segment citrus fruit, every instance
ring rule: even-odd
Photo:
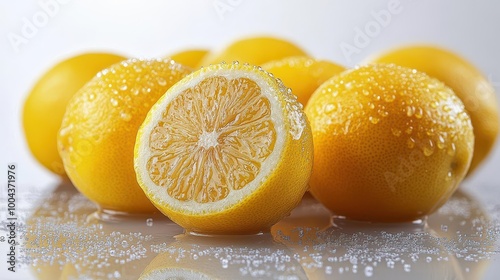
[[[474,130],[475,139],[474,154],[468,174],[471,174],[487,156],[493,147],[499,132],[499,116],[498,107],[494,88],[476,67],[458,55],[447,50],[431,46],[411,46],[393,50],[372,59],[373,62],[382,63],[394,63],[403,66],[416,69],[440,80],[452,89],[463,102],[471,120]]]
[[[205,56],[200,63],[200,66],[204,66],[219,63],[224,61],[229,63],[234,61],[238,61],[255,65],[260,65],[266,62],[283,58],[290,56],[302,56],[307,54],[304,51],[294,44],[283,39],[270,37],[252,37],[238,40],[230,44],[223,49],[219,51],[212,52]]]
[[[190,50],[186,50],[175,53],[169,56],[169,58],[179,63],[192,68],[196,68],[199,64],[202,59],[208,54],[208,50],[200,49],[188,49]]]
[[[370,65],[347,71],[330,79],[317,89],[309,101],[305,111],[311,123],[314,142],[314,168],[310,183],[313,196],[338,215],[357,220],[388,222],[411,221],[433,212],[451,196],[467,172],[473,152],[474,137],[469,117],[462,103],[452,90],[436,79],[412,69],[387,64],[383,65]]]
[[[243,234],[264,231],[291,211],[300,201],[306,190],[312,167],[312,141],[310,128],[301,105],[281,83],[259,67],[236,63],[228,64],[223,63],[205,67],[193,73],[170,88],[164,96],[152,107],[138,133],[135,148],[135,167],[138,182],[155,206],[173,221],[192,232],[205,233]]]
[[[65,173],[62,162],[57,150],[57,134],[69,99],[87,82],[101,70],[108,67],[113,64],[126,59],[122,56],[106,53],[88,53],[66,59],[53,67],[42,76],[36,83],[29,94],[24,104],[23,111],[23,124],[26,140],[31,152],[38,161],[49,170],[61,176],[65,177]]]
[[[58,146],[67,174],[78,190],[99,206],[101,210],[109,210],[125,212],[153,212],[155,208],[143,193],[136,180],[133,165],[133,153],[135,138],[139,127],[151,106],[164,94],[169,87],[188,74],[190,70],[186,67],[169,60],[146,60],[130,59],[102,71],[82,88],[75,95],[70,101],[63,119],[58,138]]]
[[[333,76],[340,73],[346,69],[341,66],[325,60],[318,60],[305,56],[294,56],[268,62],[262,65],[262,68],[271,73],[283,81],[284,84],[291,88],[293,93],[298,97],[298,101],[305,106],[313,92],[324,82]]]

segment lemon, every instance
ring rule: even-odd
[[[305,106],[313,92],[324,82],[333,76],[340,73],[345,70],[345,68],[329,61],[323,60],[318,60],[305,56],[294,56],[268,62],[262,65],[262,68],[271,73],[281,80],[292,89],[292,92],[298,97],[298,101]]]
[[[168,57],[178,63],[179,63],[192,68],[196,68],[204,57],[208,54],[208,50],[202,49],[190,49],[182,51],[173,54]]]
[[[234,61],[238,61],[256,65],[260,65],[268,61],[280,59],[291,56],[303,56],[307,54],[304,51],[293,43],[280,38],[261,36],[251,37],[238,40],[230,44],[221,50],[212,52],[205,56],[200,63],[200,66],[204,66],[219,63],[224,61],[229,63]]]
[[[57,64],[44,74],[36,83],[29,94],[24,104],[23,111],[23,126],[26,140],[31,152],[38,161],[49,170],[58,175],[66,177],[62,162],[57,150],[57,135],[67,104],[73,95],[87,82],[100,71],[109,66],[125,59],[121,56],[107,53],[87,53],[72,57],[67,59]]]
[[[192,71],[186,67],[169,60],[147,60],[131,59],[115,65],[101,72],[75,94],[69,103],[63,119],[58,138],[58,148],[63,161],[66,172],[76,188],[88,198],[96,203],[102,211],[137,212],[153,212],[155,208],[143,193],[136,180],[133,165],[133,152],[135,139],[138,129],[150,108],[166,91],[172,85]]]
[[[190,231],[202,233],[241,234],[265,231],[291,211],[299,202],[306,189],[312,167],[312,141],[310,128],[301,105],[281,83],[259,67],[234,63],[230,64],[218,64],[203,68],[193,73],[176,84],[152,107],[138,133],[135,148],[135,168],[138,182],[154,205],[173,221]]]
[[[472,174],[491,151],[496,141],[500,129],[498,107],[494,88],[476,67],[458,55],[447,50],[431,46],[411,46],[397,49],[396,49],[372,58],[372,61],[379,63],[393,63],[410,68],[414,68],[440,80],[452,89],[463,102],[471,120],[474,130],[475,139],[474,154],[468,174]]]
[[[385,222],[413,221],[431,213],[447,201],[467,173],[473,153],[474,137],[471,122],[462,102],[446,85],[422,72],[393,65],[370,65],[347,71],[328,80],[313,94],[305,110],[310,121],[314,142],[314,168],[310,183],[312,195],[336,214],[357,220]]]

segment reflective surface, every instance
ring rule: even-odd
[[[498,263],[498,238],[500,234],[500,205],[490,205],[488,210],[465,191],[458,191],[445,206],[426,220],[419,223],[395,224],[378,224],[362,223],[335,218],[322,206],[307,194],[291,215],[274,226],[269,233],[245,236],[199,236],[184,234],[184,230],[164,217],[130,217],[120,222],[101,222],[92,215],[96,210],[95,206],[68,184],[61,184],[45,195],[34,208],[34,212],[26,208],[20,230],[21,234],[20,266],[22,271],[28,271],[31,279],[247,279],[360,279],[364,278],[389,279],[481,279],[492,264]]]

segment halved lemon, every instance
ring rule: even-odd
[[[154,205],[168,217],[189,231],[208,234],[244,234],[265,231],[291,211],[300,201],[306,190],[312,167],[313,148],[310,127],[300,103],[281,82],[259,67],[236,63],[230,64],[221,63],[200,69],[178,82],[152,107],[138,133],[135,148],[134,161],[138,182]]]

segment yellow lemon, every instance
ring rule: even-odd
[[[284,82],[287,86],[291,88],[293,93],[298,97],[298,101],[305,106],[313,92],[324,82],[333,76],[338,74],[345,70],[345,68],[329,61],[323,60],[318,60],[305,56],[297,56],[295,57],[289,57],[268,62],[262,65],[263,69],[271,73]]]
[[[338,215],[345,216],[352,219],[385,222],[411,221],[431,213],[444,204],[456,189],[468,170],[473,151],[474,137],[470,119],[462,103],[452,90],[436,79],[415,70],[394,65],[383,64],[365,66],[344,72],[332,78],[319,87],[310,99],[305,111],[311,123],[314,142],[314,168],[310,183],[312,195]]]
[[[219,63],[224,61],[229,63],[234,61],[238,61],[255,65],[260,65],[266,62],[292,56],[303,56],[307,54],[300,48],[291,42],[279,38],[267,37],[262,37],[252,37],[238,40],[230,44],[223,49],[219,51],[212,52],[205,56],[200,63],[200,66]]]
[[[166,91],[172,85],[192,71],[186,67],[169,60],[145,60],[131,59],[115,65],[102,71],[81,89],[70,101],[63,119],[58,138],[58,146],[67,174],[78,190],[99,206],[101,210],[128,212],[153,212],[155,208],[143,193],[136,180],[133,165],[133,152],[135,139],[138,129],[150,108]]]
[[[412,46],[393,50],[372,59],[372,61],[379,63],[393,63],[422,71],[440,80],[452,89],[463,102],[471,120],[474,130],[475,139],[474,154],[468,174],[472,173],[488,155],[495,143],[499,132],[499,115],[497,102],[494,89],[492,86],[477,68],[463,58],[447,50],[429,46]]]
[[[171,219],[189,231],[205,233],[232,233],[236,234],[253,233],[266,230],[290,212],[300,201],[306,190],[312,166],[312,141],[310,127],[300,105],[291,93],[278,81],[259,67],[235,63],[214,65],[198,70],[176,84],[152,107],[138,133],[135,148],[135,168],[139,183],[154,205]]]
[[[169,56],[169,58],[179,63],[192,68],[196,68],[204,57],[208,54],[208,50],[202,49],[188,49],[190,50],[186,50],[175,53]]]
[[[57,64],[43,75],[37,82],[29,94],[24,104],[23,111],[23,123],[24,131],[27,143],[33,155],[44,167],[57,174],[65,177],[65,173],[62,162],[57,150],[57,135],[68,102],[73,95],[87,82],[100,71],[126,58],[118,55],[103,53],[87,53],[67,59]]]

